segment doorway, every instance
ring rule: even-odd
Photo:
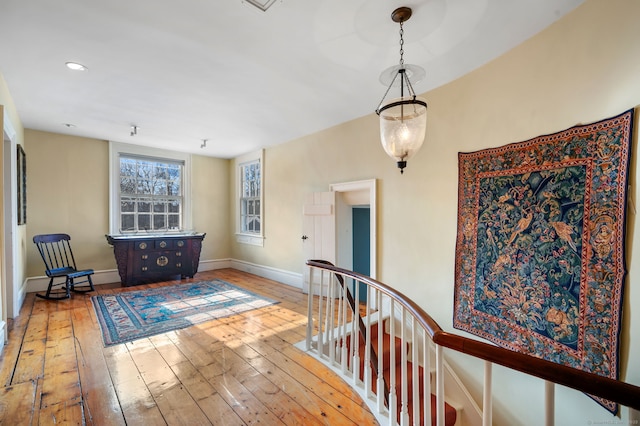
[[[370,276],[370,248],[371,244],[370,231],[370,206],[354,206],[352,209],[353,248],[353,263],[352,270],[361,274]],[[360,302],[366,303],[367,297],[366,291],[367,285],[360,283],[360,287],[358,292]],[[353,290],[355,295],[355,287]]]
[[[358,221],[359,230],[368,236],[368,246],[362,242],[363,237],[358,237],[357,257],[368,257],[368,271],[367,275],[375,279],[377,274],[376,219],[376,179],[369,180],[332,184],[329,192],[313,193],[309,194],[303,209],[303,234],[302,238],[305,262],[309,259],[325,259],[345,269],[354,270],[354,233],[353,211],[357,209],[367,209],[369,214],[368,229],[368,234],[362,221]],[[308,292],[310,287],[309,268],[305,267],[303,275],[302,288],[304,292]]]
[[[331,185],[331,191],[336,192],[337,262],[339,266],[361,273],[375,279],[377,274],[377,248],[376,179],[371,180],[343,183]],[[368,286],[360,284],[358,293],[360,302],[366,302],[368,298],[367,291]],[[355,295],[355,287],[351,289]]]
[[[353,233],[353,211],[357,208],[369,208],[369,244],[368,249],[362,245],[359,250],[364,257],[368,250],[369,265],[369,276],[373,278],[377,277],[377,240],[376,236],[377,228],[376,187],[376,179],[334,184],[330,186],[331,191],[336,193],[336,207],[337,261],[339,266],[352,270],[354,266],[353,253],[354,238]]]

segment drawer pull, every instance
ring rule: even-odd
[[[184,241],[177,241],[177,243],[176,243],[178,247],[183,247],[184,245]]]
[[[161,241],[159,244],[160,248],[166,248],[167,246],[167,242],[165,241]]]
[[[162,256],[158,257],[156,262],[158,266],[159,266],[163,267],[167,265],[169,261],[167,257],[165,256]]]
[[[143,254],[141,258],[144,260],[147,260],[148,259],[148,255],[145,254],[144,256]]]
[[[142,242],[140,243],[139,244],[139,248],[143,250],[147,248],[147,244],[146,242]]]

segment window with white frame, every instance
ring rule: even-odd
[[[237,181],[238,185],[237,198],[238,204],[238,221],[237,240],[242,243],[257,245],[263,245],[263,208],[262,210],[263,188],[262,151],[244,156],[237,159],[238,169]]]
[[[242,164],[240,173],[241,177],[240,213],[241,233],[260,234],[261,230],[261,216],[260,212],[261,204],[261,181],[260,160]]]
[[[186,232],[190,226],[190,201],[187,195],[189,168],[188,154],[175,153],[123,144],[112,143],[111,162],[111,232],[115,234]]]
[[[155,231],[178,231],[182,229],[182,210],[183,198],[182,189],[183,163],[160,159],[120,155],[120,228],[122,232]]]

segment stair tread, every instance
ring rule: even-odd
[[[389,333],[383,333],[383,370],[390,368],[391,339]],[[371,325],[371,343],[377,356],[380,357],[378,350],[378,330],[377,332],[378,323]],[[365,340],[363,336],[359,334],[359,349],[360,358],[364,360],[365,354]],[[401,348],[402,344],[400,339],[396,336],[395,341],[395,352],[396,360],[399,360],[402,354]],[[350,343],[351,337],[350,335],[346,337],[347,348],[350,348]],[[408,350],[408,344],[407,346],[407,352]],[[362,373],[362,367],[361,369],[361,375]]]
[[[395,390],[398,401],[398,421],[400,421],[402,406],[402,368],[401,364],[402,360],[402,342],[400,338],[395,337],[395,357],[396,383]],[[383,333],[383,376],[387,384],[390,384],[391,370],[390,362],[391,346],[391,341],[389,333]],[[452,426],[456,423],[457,414],[456,409],[445,401],[445,426]],[[411,424],[413,421],[413,374],[408,374],[408,412]],[[364,337],[359,334],[360,372],[360,379],[364,380],[365,358],[364,356],[366,348]],[[371,324],[371,341],[377,356],[381,356],[378,353],[378,324]],[[419,389],[418,390],[420,396],[424,393],[424,370],[422,366],[418,366]],[[431,394],[431,402],[432,424],[435,424],[436,400],[435,395]],[[372,391],[377,394],[377,380],[376,369],[372,370]],[[420,403],[420,424],[423,424],[424,408]],[[410,373],[413,368],[411,361],[407,361],[407,371]],[[350,347],[350,336],[347,336],[346,341],[347,347]],[[407,343],[407,352],[409,347]]]
[[[414,376],[410,374],[407,375],[408,381],[407,385],[408,401],[408,412],[410,415],[410,423],[412,422],[413,412],[413,384]],[[395,369],[396,381],[395,391],[401,404],[402,387],[403,385],[402,364],[397,364]],[[456,409],[445,401],[445,425],[450,426],[454,425],[457,417]],[[418,366],[418,378],[419,382],[418,395],[424,395],[424,370],[422,366]],[[435,394],[431,393],[431,406],[432,420],[435,420],[436,400]],[[390,383],[391,372],[390,369],[384,371],[384,376],[388,383]],[[424,407],[420,404],[420,424],[423,424]],[[410,361],[407,361],[407,372],[412,371],[413,365]],[[400,416],[401,407],[399,405],[398,410],[398,416]]]

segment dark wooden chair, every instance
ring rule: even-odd
[[[69,234],[45,234],[33,236],[33,240],[45,264],[46,274],[50,279],[47,290],[45,295],[37,294],[38,297],[56,300],[70,298],[70,291],[82,293],[94,290],[91,276],[95,273],[92,269],[77,270],[75,261],[71,247]],[[63,286],[59,289],[52,292],[52,288],[56,286]],[[56,283],[53,281],[60,278],[64,278],[64,282],[61,281]]]

